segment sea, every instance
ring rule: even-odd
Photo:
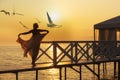
[[[30,65],[31,63],[31,59],[29,55],[27,58],[23,57],[23,51],[20,46],[21,45],[3,45],[1,46],[0,47],[0,66],[7,67],[23,65]],[[53,68],[51,69],[43,70],[39,70],[38,76],[39,80],[59,80],[59,69]],[[116,80],[118,79],[114,79],[113,73],[114,73],[113,67],[113,63],[107,63],[105,74],[103,74],[103,66],[101,66],[100,75],[101,73],[101,80]],[[19,72],[19,80],[36,80],[35,71],[29,71],[27,72]],[[98,80],[96,76],[90,71],[85,67],[83,65],[82,70],[82,80]],[[80,74],[72,69],[71,68],[67,68],[67,80],[80,80]],[[7,73],[3,74],[0,74],[0,80],[15,80],[16,78],[15,79],[15,74],[13,73]],[[43,58],[45,60],[43,61],[48,61],[46,57],[45,59],[43,55],[42,59],[40,59],[41,63]],[[64,80],[64,74],[62,74],[62,80]],[[93,67],[93,65],[89,65],[89,67]],[[79,70],[79,67],[75,67],[75,68]],[[64,70],[62,70],[62,73],[64,73]],[[39,63],[39,60],[38,61]]]

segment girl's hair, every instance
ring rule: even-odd
[[[38,24],[36,23],[34,23],[33,26],[33,28],[38,28]]]

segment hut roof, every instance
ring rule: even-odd
[[[107,20],[94,25],[94,28],[97,29],[107,29],[105,28],[110,29],[112,29],[110,28],[115,29],[120,29],[120,16],[118,16]]]

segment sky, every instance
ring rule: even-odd
[[[0,12],[0,44],[16,44],[17,36],[20,33],[28,31],[33,28],[32,27],[33,23],[38,22],[36,19],[36,18],[42,23],[38,23],[40,29],[46,29],[50,31],[50,33],[42,40],[45,41],[77,41],[75,40],[84,41],[93,40],[93,25],[103,21],[120,15],[120,0],[0,0],[0,10],[5,10],[10,12],[11,13],[10,17],[9,15],[6,15],[2,12]],[[51,28],[47,27],[48,20],[47,17],[46,12],[48,12],[50,16],[54,23],[58,25],[63,25],[60,27]],[[18,15],[12,15],[13,10],[17,13],[24,14],[24,16]],[[24,28],[19,22],[21,21],[25,26],[27,26],[29,29]],[[30,35],[29,34],[27,38],[26,37],[26,36],[22,38],[28,39],[30,38]]]

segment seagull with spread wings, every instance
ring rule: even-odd
[[[10,16],[10,12],[3,10],[0,11],[1,12],[5,13],[5,14]]]
[[[61,25],[58,25],[54,24],[49,15],[47,11],[47,16],[49,23],[46,25],[51,28],[56,27],[56,26],[61,27]]]
[[[23,16],[23,14],[17,13],[15,11],[15,7],[13,10],[13,13],[11,14],[15,15],[19,15]]]
[[[24,28],[29,29],[29,28],[24,25],[20,20],[19,22]]]

